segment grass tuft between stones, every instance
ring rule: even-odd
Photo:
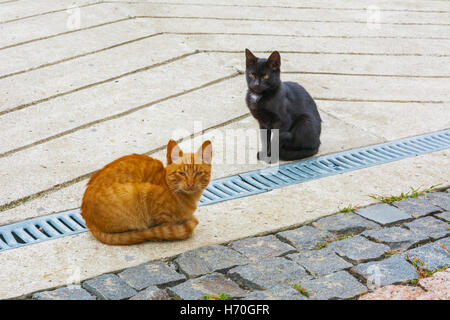
[[[197,300],[231,300],[230,295],[231,294],[221,293],[216,295],[214,294],[206,294],[201,298]]]
[[[293,288],[302,294],[303,296],[308,297],[309,297],[309,294],[305,288],[302,288],[301,284],[295,284],[294,283]]]
[[[394,202],[410,198],[416,198],[420,195],[434,191],[440,184],[436,184],[438,185],[432,185],[431,187],[421,190],[410,187],[411,190],[405,193],[403,191],[400,195],[396,196],[392,196],[370,195],[368,196],[374,199],[390,205]]]
[[[405,258],[408,262],[412,264],[416,270],[418,275],[418,279],[414,281],[414,280],[409,281],[411,284],[416,285],[420,279],[426,278],[431,276],[435,273],[439,271],[447,270],[447,266],[441,266],[433,270],[429,271],[425,268],[424,267],[424,262],[415,256],[411,257],[408,252],[406,258]]]

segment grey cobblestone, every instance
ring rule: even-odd
[[[149,286],[144,290],[140,292],[134,296],[129,299],[132,300],[169,300],[170,298],[165,289],[159,289],[158,287],[154,286]]]
[[[450,211],[445,211],[447,212],[438,213],[440,214],[436,214],[434,215],[442,219],[448,221],[446,222],[450,222]]]
[[[415,268],[409,263],[405,259],[402,255],[395,255],[381,261],[371,262],[360,264],[351,269],[352,272],[359,275],[368,281],[367,286],[370,288],[380,284],[381,286],[393,284],[406,283],[407,281],[419,279]]]
[[[414,232],[416,232],[427,236],[433,239],[438,239],[446,236],[450,234],[449,225],[441,220],[431,217],[425,217],[417,219],[405,225]]]
[[[264,259],[280,256],[284,255],[289,253],[296,252],[295,248],[279,240],[273,235],[270,235],[262,237],[256,237],[235,241],[230,244],[231,248],[243,254],[252,262],[258,261]]]
[[[406,199],[396,202],[392,204],[402,211],[416,218],[420,217],[436,212],[442,211],[442,209],[432,204],[429,200],[425,199],[415,198]]]
[[[294,262],[283,258],[272,258],[242,266],[236,267],[228,271],[227,275],[239,284],[250,289],[259,290],[263,290],[280,285],[289,286],[301,281],[311,278],[301,266]]]
[[[165,263],[160,261],[156,261],[143,264],[135,267],[129,268],[118,274],[126,283],[137,290],[141,290],[150,286],[151,285],[160,285],[166,286],[175,284],[186,279],[185,276],[180,274],[174,270]]]
[[[355,212],[363,217],[376,222],[384,226],[391,225],[391,224],[411,219],[413,217],[408,214],[393,206],[383,203],[356,210],[358,211]]]
[[[450,254],[448,251],[441,247],[439,243],[430,243],[408,251],[404,255],[403,257],[411,259],[417,258],[424,263],[423,267],[430,271],[435,270],[435,269],[443,266],[450,267]]]
[[[111,300],[119,300],[129,298],[135,295],[137,291],[130,287],[124,280],[113,274],[105,274],[84,282],[83,287],[90,292],[102,299]]]
[[[446,237],[448,238],[444,238],[437,241],[435,243],[442,247],[443,246],[448,250],[450,250],[450,237]]]
[[[307,300],[307,298],[299,292],[291,287],[283,286],[277,286],[267,290],[260,290],[254,291],[246,296],[241,300]]]
[[[236,283],[219,273],[212,273],[198,278],[192,279],[172,287],[166,288],[170,295],[186,300],[192,300],[201,299],[205,295],[217,295],[223,293],[229,294],[230,298],[243,297],[247,295],[248,293],[239,287]]]
[[[308,293],[310,299],[318,300],[335,299],[350,299],[360,295],[368,291],[366,287],[355,278],[345,271],[340,271],[335,273],[321,277],[317,279],[303,281],[301,285]]]
[[[424,241],[428,239],[428,237],[413,231],[404,228],[398,227],[392,227],[379,230],[369,230],[362,233],[365,236],[374,241],[383,243],[389,245],[392,250],[406,250],[419,243]]]
[[[180,254],[174,261],[179,265],[181,271],[187,274],[190,278],[217,271],[223,271],[238,265],[245,264],[249,262],[243,255],[225,246],[219,245],[212,245],[203,247]]]
[[[320,276],[328,274],[348,268],[353,266],[352,264],[344,260],[331,251],[326,249],[322,249],[320,250],[315,250],[309,251],[302,253],[291,254],[286,256],[288,258],[297,263],[306,269],[310,273],[315,276]]]
[[[317,221],[312,223],[313,226],[319,229],[328,231],[336,233],[339,235],[346,235],[357,234],[367,229],[379,228],[379,225],[373,222],[359,216],[353,213],[340,213],[331,216],[320,219]]]
[[[450,211],[450,194],[447,192],[434,192],[430,193],[427,193],[423,195],[420,196],[420,197],[428,200],[433,204],[441,208],[446,211]]]
[[[375,260],[381,258],[386,252],[390,250],[389,246],[383,244],[372,242],[361,236],[357,236],[348,238],[338,241],[332,243],[328,245],[328,250],[333,250],[339,255],[344,257],[350,261],[355,264],[371,260]]]
[[[39,292],[32,295],[32,299],[37,300],[96,300],[95,296],[92,295],[88,292],[79,286],[68,286],[70,287],[65,287],[50,291]]]
[[[332,236],[331,232],[320,230],[310,226],[304,226],[293,230],[284,231],[276,234],[281,239],[291,244],[300,251],[314,249],[318,243],[323,241],[323,237]]]

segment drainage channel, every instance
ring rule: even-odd
[[[248,172],[229,177],[213,180],[204,192],[200,200],[199,206],[203,206],[262,193],[278,188],[324,177],[378,165],[432,152],[438,151],[450,148],[450,129],[442,131],[388,142],[337,153],[298,161],[263,169]],[[71,210],[5,225],[0,227],[0,251],[6,250],[72,235],[88,231],[78,208]]]

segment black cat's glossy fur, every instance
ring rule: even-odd
[[[262,151],[258,152],[258,159],[271,162],[271,129],[279,129],[279,159],[284,160],[293,160],[308,157],[317,153],[320,143],[321,119],[314,100],[302,86],[294,82],[282,82],[280,78],[280,54],[275,50],[268,59],[256,57],[246,48],[246,76],[248,87],[246,102],[251,113],[258,122],[261,129]]]

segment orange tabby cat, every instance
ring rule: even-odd
[[[162,162],[145,155],[133,154],[119,158],[91,176],[82,200],[81,212],[88,228],[97,239],[104,243],[114,245],[128,245],[150,240],[172,240],[189,238],[198,223],[193,214],[197,208],[197,204],[203,191],[207,186],[210,180],[211,170],[212,146],[210,141],[205,141],[196,153],[190,153],[184,154],[175,141],[170,140],[167,149],[167,165],[164,169]]]

